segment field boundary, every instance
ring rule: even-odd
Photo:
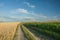
[[[22,25],[21,27],[24,33],[28,40],[38,40],[38,38],[32,33],[24,26]]]
[[[14,33],[13,40],[14,40],[17,29],[19,25],[20,24],[18,24]]]

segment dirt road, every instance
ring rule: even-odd
[[[25,36],[24,35],[24,34],[21,29],[21,28],[19,24],[15,34],[14,39],[15,40],[27,40]]]

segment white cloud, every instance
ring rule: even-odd
[[[17,9],[18,12],[23,13],[28,13],[28,11],[24,9],[18,8],[20,9]]]
[[[0,17],[0,22],[10,21],[8,20],[12,21],[6,17]]]
[[[30,17],[26,17],[22,18],[22,21],[25,22],[31,22],[38,21],[34,18]]]
[[[11,21],[18,21],[18,19],[10,16],[0,16],[0,22],[4,22]]]
[[[40,18],[46,18],[48,17],[42,14],[32,13],[32,15],[37,17]]]
[[[45,20],[52,21],[58,21],[59,20],[59,16],[51,16],[49,17]]]
[[[19,8],[17,9],[15,9],[10,12],[11,13],[15,13],[13,14],[17,13],[24,14],[29,14],[29,11],[25,9]]]
[[[58,20],[59,19],[58,16],[55,16],[51,17],[51,20]]]
[[[29,16],[24,16],[26,17],[20,16],[0,16],[0,22],[3,21],[1,22],[11,21],[15,21],[28,22],[33,22],[38,21],[36,22],[40,21],[44,21],[53,20],[59,20],[58,17],[59,16],[56,16],[45,18],[45,16],[41,17],[35,15],[35,17]],[[42,19],[41,20],[41,18],[42,18]]]
[[[29,7],[33,8],[37,7],[34,5],[29,4],[31,3],[26,2],[23,3],[25,4]]]
[[[5,21],[5,18],[0,18],[0,21]]]
[[[26,10],[26,9],[19,8],[14,11],[12,11],[12,13],[16,13],[25,14],[31,15],[35,17],[42,18],[46,18],[48,17],[44,15],[39,13],[39,14]]]
[[[41,15],[38,17],[47,18],[47,16],[43,15]]]
[[[58,16],[53,16],[53,18],[58,18]]]
[[[22,13],[28,14],[29,13],[28,10],[22,9],[23,8],[19,8],[18,7],[17,12]]]
[[[10,18],[19,18],[15,16],[14,16],[10,16]]]

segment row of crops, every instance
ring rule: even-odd
[[[35,35],[31,33],[26,27],[22,25],[21,27],[27,39],[28,40],[36,40],[38,39],[34,36]]]
[[[34,22],[33,23],[31,22],[29,23],[24,23],[23,25],[27,27],[28,28],[30,28],[34,30],[39,33],[41,33],[50,37],[54,38],[54,40],[60,40],[60,22],[46,22],[46,23]]]

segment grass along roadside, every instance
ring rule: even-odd
[[[39,40],[35,35],[30,32],[27,28],[22,25],[22,29],[25,34],[25,36],[26,36],[28,40]]]

